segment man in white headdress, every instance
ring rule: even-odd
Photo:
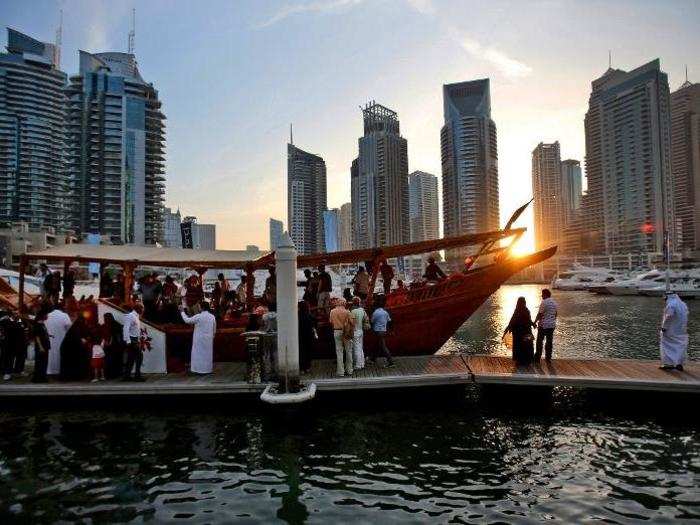
[[[192,343],[190,372],[197,374],[208,374],[213,372],[213,343],[216,330],[216,320],[214,315],[210,311],[209,303],[203,302],[201,306],[202,310],[201,312],[189,317],[184,310],[181,313],[183,321],[188,324],[194,325],[193,339]]]
[[[45,324],[48,333],[50,344],[48,355],[47,375],[60,375],[61,355],[60,351],[61,345],[66,334],[72,323],[70,317],[57,306],[48,314]]]
[[[668,370],[675,369],[683,371],[683,363],[686,357],[688,345],[688,335],[687,331],[688,311],[687,305],[674,293],[668,293],[666,296],[666,303],[663,315],[660,338],[661,369]]]

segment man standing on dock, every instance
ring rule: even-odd
[[[386,338],[389,325],[391,318],[389,314],[384,308],[386,301],[386,296],[378,296],[376,303],[376,308],[372,314],[371,319],[371,325],[373,331],[377,337],[379,346],[374,356],[372,357],[371,362],[376,364],[377,354],[380,354],[387,359],[387,368],[393,367],[394,363],[386,343]]]
[[[207,302],[203,302],[201,312],[191,317],[187,316],[185,310],[181,311],[181,315],[184,322],[194,326],[191,354],[190,367],[190,372],[197,374],[210,374],[213,370],[213,342],[216,331],[216,318],[210,311],[210,307]]]
[[[353,319],[346,307],[346,301],[342,298],[338,299],[335,307],[330,313],[330,320],[333,330],[337,362],[337,376],[341,377],[345,375],[350,376],[353,374],[352,339],[354,330]]]
[[[60,374],[61,366],[61,354],[60,349],[66,334],[72,324],[70,317],[56,304],[48,315],[45,323],[50,342],[50,347],[48,353],[48,358],[47,375],[52,375],[56,376]]]
[[[535,357],[534,355],[535,364],[541,360],[543,342],[546,338],[545,347],[545,361],[551,361],[553,348],[553,334],[556,327],[556,321],[558,313],[556,302],[552,299],[550,290],[545,288],[541,291],[542,300],[535,321],[538,327]]]
[[[123,318],[123,338],[127,346],[127,360],[125,372],[123,380],[128,381],[132,380],[131,373],[133,368],[135,368],[133,381],[143,381],[141,374],[141,367],[143,360],[143,351],[140,344],[141,330],[140,315],[144,309],[140,303],[135,305],[126,305],[127,313]]]
[[[687,324],[688,318],[688,310],[687,306],[676,293],[668,293],[666,296],[666,303],[662,320],[660,345],[662,369],[667,370],[675,369],[682,371],[684,362],[687,354],[688,342]]]

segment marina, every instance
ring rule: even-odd
[[[561,359],[524,366],[516,366],[511,359],[499,356],[477,355],[435,355],[396,358],[396,367],[386,368],[380,365],[370,365],[349,377],[335,377],[335,360],[324,359],[315,361],[310,373],[302,378],[305,383],[315,383],[318,391],[353,391],[379,389],[399,389],[453,385],[500,385],[590,388],[618,390],[658,391],[672,393],[700,393],[700,363],[689,363],[683,372],[659,370],[657,361],[629,359]],[[252,384],[246,382],[245,363],[218,363],[214,373],[208,376],[196,377],[181,374],[149,375],[144,383],[109,381],[103,383],[67,382],[53,382],[46,384],[34,384],[26,380],[0,384],[0,397],[20,397],[145,396],[179,396],[260,394],[265,387],[266,383]]]

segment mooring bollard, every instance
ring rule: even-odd
[[[298,319],[296,262],[297,252],[289,235],[285,231],[275,252],[277,283],[276,293],[277,303],[277,338],[279,389],[280,393],[295,392],[299,390],[299,358]]]
[[[260,397],[263,401],[274,404],[285,404],[302,402],[313,398],[316,390],[316,384],[300,385],[298,322],[298,304],[296,250],[288,232],[284,232],[275,253],[276,265],[277,336],[277,356],[279,385],[269,385]]]

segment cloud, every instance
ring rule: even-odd
[[[314,12],[319,13],[332,11],[344,7],[357,5],[362,3],[366,0],[332,0],[328,1],[315,1],[284,6],[275,13],[267,20],[254,26],[256,30],[271,26],[293,15],[303,13],[310,13]]]
[[[450,37],[468,53],[477,59],[487,61],[505,75],[514,78],[518,78],[527,76],[532,72],[532,68],[525,63],[511,57],[496,48],[485,46],[474,39],[460,33],[457,29],[451,28],[449,31]]]
[[[433,4],[432,0],[406,0],[410,7],[422,14],[435,14],[435,8]]]

